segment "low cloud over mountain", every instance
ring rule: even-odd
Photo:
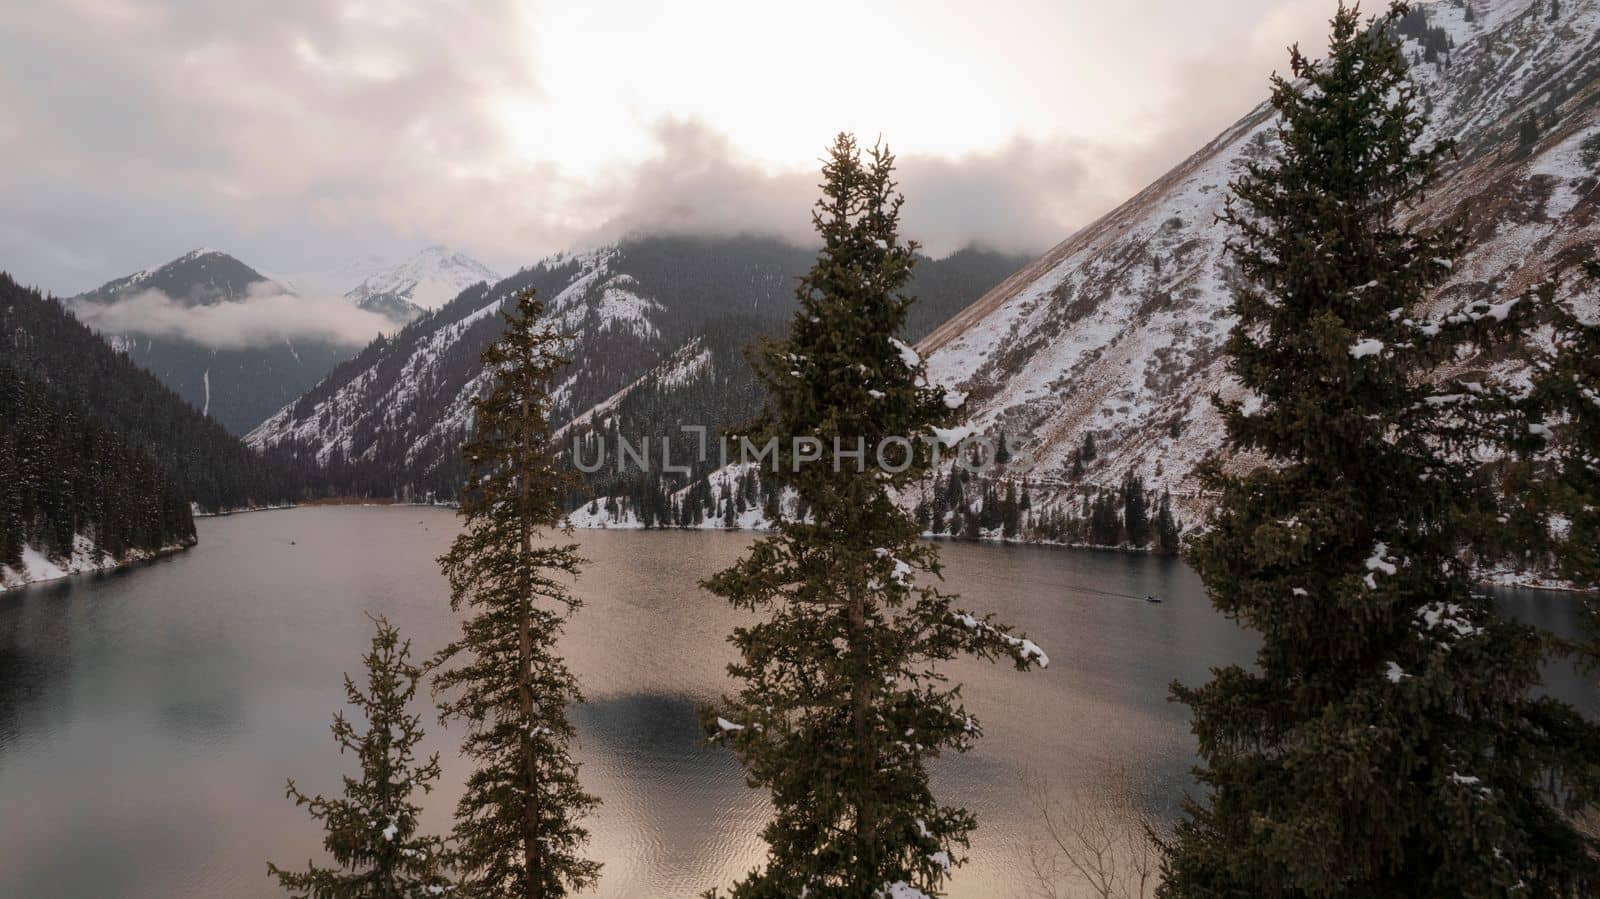
[[[384,316],[358,308],[341,298],[296,295],[271,282],[252,283],[244,299],[196,305],[177,300],[158,289],[142,290],[103,304],[77,300],[68,303],[78,318],[101,333],[184,340],[217,350],[232,350],[305,340],[357,347],[370,341],[379,333],[394,330],[394,324]]]

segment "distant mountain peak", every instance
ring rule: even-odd
[[[427,247],[405,260],[370,275],[345,294],[346,299],[361,308],[380,313],[399,322],[408,322],[425,312],[439,308],[457,296],[464,288],[479,282],[495,283],[501,277],[482,263],[468,255],[440,244]]]
[[[160,266],[109,281],[72,299],[77,302],[104,304],[150,290],[159,291],[178,303],[189,306],[205,305],[247,299],[257,284],[273,284],[271,280],[253,267],[222,251],[205,247],[194,249]]]

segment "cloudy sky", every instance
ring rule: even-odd
[[[1041,251],[1137,190],[1264,97],[1266,79],[1294,40],[1316,50],[1335,0],[809,0],[803,3],[466,0],[54,0],[0,4],[0,268],[57,293],[74,293],[201,246],[221,248],[272,274],[324,270],[368,254],[399,254],[443,242],[509,271],[551,252],[641,230],[806,232],[818,154],[839,129],[884,138],[900,156],[907,230],[938,254],[972,243],[1007,249]]]

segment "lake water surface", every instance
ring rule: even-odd
[[[322,507],[202,520],[199,547],[133,570],[0,594],[0,896],[24,899],[263,897],[282,895],[265,875],[267,859],[291,868],[320,853],[320,831],[282,796],[286,776],[309,791],[335,792],[354,760],[338,753],[328,733],[329,717],[342,706],[341,673],[357,671],[371,631],[364,612],[387,614],[425,657],[453,636],[456,626],[435,561],[457,529],[450,511],[407,507]],[[1166,702],[1169,681],[1201,682],[1210,666],[1249,659],[1253,640],[1213,612],[1195,575],[1178,561],[1116,553],[952,544],[944,546],[947,581],[972,609],[997,612],[1050,651],[1051,668],[1023,674],[1008,666],[961,662],[950,669],[987,733],[971,753],[941,760],[934,769],[940,798],[972,808],[980,821],[969,863],[955,873],[953,897],[1023,896],[1033,816],[1030,785],[1042,777],[1065,795],[1126,768],[1151,804],[1169,808],[1188,785],[1192,753],[1186,709]],[[605,801],[591,823],[593,855],[606,862],[597,897],[691,897],[732,880],[759,862],[765,808],[729,753],[704,743],[692,707],[729,689],[725,635],[746,617],[695,586],[701,578],[735,560],[752,538],[727,533],[592,531],[575,536],[592,562],[578,586],[587,601],[561,644],[590,701],[574,711],[585,787]],[[443,787],[427,798],[426,825],[445,831],[465,768],[454,755],[455,738],[430,718],[429,746],[445,756]],[[1507,596],[1519,614],[1564,634],[1577,626],[1572,596],[1528,592]],[[1596,714],[1600,704],[1587,681],[1564,669],[1551,673],[1551,689]]]

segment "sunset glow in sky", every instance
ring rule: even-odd
[[[306,270],[368,252],[396,253],[440,241],[507,269],[632,230],[765,231],[803,239],[818,153],[839,129],[885,138],[900,156],[909,231],[938,253],[972,242],[1008,249],[1043,250],[1124,199],[1264,98],[1267,78],[1297,39],[1318,50],[1333,0],[1031,0],[762,3],[549,2],[409,2],[61,0],[0,9],[0,141],[7,163],[0,172],[0,266],[55,292],[72,293],[207,244],[267,270]]]

